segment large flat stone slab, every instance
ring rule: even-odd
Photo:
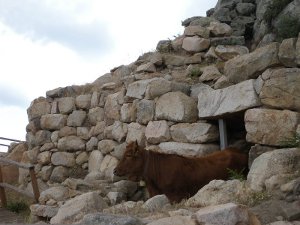
[[[279,48],[279,43],[273,43],[263,47],[259,48],[252,52],[248,54],[242,55],[229,60],[225,63],[224,72],[230,81],[234,83],[238,83],[245,80],[256,78],[260,75],[258,74],[263,71],[269,67],[279,64],[278,54]]]
[[[202,119],[206,118],[210,119],[223,116],[227,114],[232,113],[243,111],[250,108],[256,107],[262,105],[255,90],[254,86],[255,80],[248,80],[241,83],[227,87],[227,88],[210,91],[201,92],[198,96],[198,116]]]

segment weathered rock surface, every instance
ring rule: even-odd
[[[41,127],[42,129],[51,130],[57,130],[65,126],[66,125],[67,117],[63,115],[59,114],[46,114],[48,115],[43,115],[41,118]]]
[[[76,108],[83,109],[88,109],[90,107],[91,99],[91,94],[83,94],[85,95],[80,95],[75,98],[75,105],[78,107]]]
[[[249,52],[248,48],[244,46],[240,46],[236,45],[237,46],[232,45],[232,46],[223,45],[219,45],[215,48],[215,52],[217,56],[221,58],[221,59],[226,61],[231,59],[237,56],[239,56],[244,55],[249,53]]]
[[[155,104],[154,101],[145,99],[139,101],[136,106],[137,106],[137,116],[136,120],[138,123],[146,125],[149,121],[153,120],[155,112],[154,113],[155,108]]]
[[[145,130],[145,135],[148,142],[152,144],[157,144],[161,142],[165,142],[169,140],[171,137],[169,127],[167,123],[167,121],[163,120],[159,121],[150,121],[147,126]]]
[[[200,224],[209,225],[217,225],[224,224],[222,225],[243,224],[250,224],[249,212],[248,211],[246,206],[238,205],[231,203],[215,206],[211,206],[204,208],[200,209],[195,215],[196,219]]]
[[[226,181],[220,180],[213,180],[202,188],[192,197],[188,199],[185,205],[191,207],[198,207],[215,205],[224,204],[232,202],[238,203],[243,201],[243,200],[247,199],[247,189],[244,182],[237,180],[230,180]]]
[[[64,151],[74,151],[81,150],[85,149],[85,143],[80,137],[74,136],[66,136],[68,137],[64,137],[60,139],[59,138],[58,144],[57,146],[59,150]]]
[[[95,192],[89,192],[74,198],[75,199],[68,200],[58,211],[57,215],[53,217],[50,221],[51,224],[67,224],[74,223],[80,221],[87,212],[91,213],[96,212],[102,211],[103,209],[107,207],[107,205],[105,201]]]
[[[67,188],[62,186],[54,186],[42,192],[41,193],[39,198],[39,202],[42,204],[44,204],[48,201],[52,199],[58,202],[59,201],[63,201],[67,200],[69,196],[69,192]]]
[[[58,102],[58,106],[59,112],[63,114],[67,114],[71,112],[75,109],[75,99],[72,97],[62,97],[64,98],[60,98]]]
[[[278,54],[279,59],[281,63],[287,67],[297,67],[296,56],[296,45],[297,39],[295,38],[289,38],[291,39],[287,39],[283,40],[280,46]]]
[[[81,110],[76,110],[72,112],[68,117],[67,121],[67,125],[71,127],[78,127],[82,126],[82,125],[84,122],[87,116],[86,112]]]
[[[104,157],[100,150],[94,150],[90,155],[88,163],[89,172],[96,172],[100,171],[100,167]]]
[[[236,57],[232,59],[227,61],[225,64],[224,72],[225,74],[231,82],[236,83],[246,80],[258,77],[259,73],[263,71],[269,67],[277,65],[280,63],[278,58],[279,44],[277,43],[273,43],[271,44],[257,49],[251,53]]]
[[[195,220],[196,219],[193,219],[189,216],[172,216],[170,217],[162,218],[157,220],[147,224],[150,225],[183,225],[181,224],[188,225],[195,225],[197,224]]]
[[[205,50],[209,48],[210,44],[210,40],[208,39],[202,38],[195,36],[191,37],[187,37],[183,39],[183,43],[182,48],[189,52],[200,52]]]
[[[256,191],[260,191],[265,190],[266,186],[266,181],[272,177],[279,174],[283,175],[284,174],[290,174],[288,175],[294,174],[298,170],[299,172],[300,166],[300,153],[298,148],[290,148],[288,149],[280,149],[265,153],[261,155],[255,159],[250,169],[247,179],[250,188]]]
[[[88,214],[84,216],[82,220],[79,221],[79,224],[90,225],[95,225],[99,224],[115,225],[142,225],[142,222],[139,220],[133,217],[129,216],[118,215],[102,213],[96,213],[94,214]]]
[[[162,96],[157,100],[155,114],[156,112],[156,118],[160,120],[169,120],[177,122],[192,122],[196,121],[197,117],[197,107],[196,103],[193,98],[190,97],[186,95],[181,92],[170,92]]]
[[[30,206],[30,208],[32,215],[46,218],[50,218],[54,217],[57,213],[58,211],[58,207],[45,205],[34,204]]]
[[[216,126],[208,123],[180,123],[175,125],[171,126],[170,130],[171,134],[173,140],[177,142],[196,143],[201,143],[217,141],[219,136],[218,129]]]
[[[51,163],[56,166],[60,166],[58,165],[69,167],[73,167],[75,164],[75,160],[74,153],[62,152],[56,152],[52,154],[51,159]]]
[[[142,206],[142,208],[146,209],[148,211],[156,211],[162,209],[165,205],[170,203],[168,198],[164,195],[157,195],[147,200]]]
[[[46,100],[42,99],[40,100],[42,101],[33,101],[30,106],[27,110],[27,112],[29,120],[31,120],[42,116],[43,115],[49,114],[51,109],[51,105]]]
[[[265,145],[278,146],[284,146],[286,141],[293,138],[300,120],[300,114],[296,112],[285,110],[262,109],[256,108],[258,109],[250,109],[246,111],[245,116],[245,125],[247,133],[246,138],[248,142],[257,143]]]
[[[145,141],[145,131],[146,127],[137,123],[130,123],[128,126],[128,133],[126,138],[126,142],[128,143],[132,141],[137,141],[139,145],[144,145]]]
[[[254,80],[248,80],[241,83],[222,89],[212,91],[202,92],[198,95],[198,107],[199,115],[198,113],[199,118],[213,118],[222,116],[227,114],[241,111],[261,105],[260,101],[256,93],[254,86],[255,83]]]
[[[288,109],[300,112],[300,68],[282,68],[280,69],[269,69],[263,73],[261,77],[264,81],[263,85],[259,94],[260,99],[263,104],[269,107],[283,109]]]

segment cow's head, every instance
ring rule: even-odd
[[[140,180],[143,173],[144,163],[142,151],[141,149],[140,151],[137,143],[136,141],[134,142],[130,142],[126,147],[123,157],[119,162],[115,169],[114,170],[114,174],[118,176],[127,176],[129,180],[135,181],[139,181]]]

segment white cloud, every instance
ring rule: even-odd
[[[25,134],[24,136],[26,126],[27,124],[27,117],[26,110],[24,113],[24,108],[22,108],[14,106],[1,106],[0,109],[0,122],[1,126],[0,133],[0,137],[4,137],[9,138],[20,140],[25,140]],[[7,147],[1,146],[0,147],[0,152],[7,151]],[[0,143],[5,144],[10,144],[10,142],[6,141],[0,140]]]
[[[150,1],[140,0],[74,0],[70,1],[64,0],[0,0],[0,95],[0,136],[5,136],[17,139],[25,139],[25,128],[27,123],[27,114],[26,109],[32,100],[40,96],[45,96],[46,91],[59,87],[91,82],[111,69],[122,64],[128,64],[136,60],[138,56],[147,51],[154,50],[159,40],[171,38],[175,35],[184,32],[180,22],[190,16],[205,16],[205,11],[214,6],[217,0],[212,1],[198,0],[179,0],[175,2],[170,0],[154,0]]]

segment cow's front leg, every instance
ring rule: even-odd
[[[158,190],[155,185],[154,185],[150,183],[148,184],[146,184],[147,189],[149,193],[149,196],[152,197],[156,195],[159,195],[164,193],[160,193],[162,192]]]

